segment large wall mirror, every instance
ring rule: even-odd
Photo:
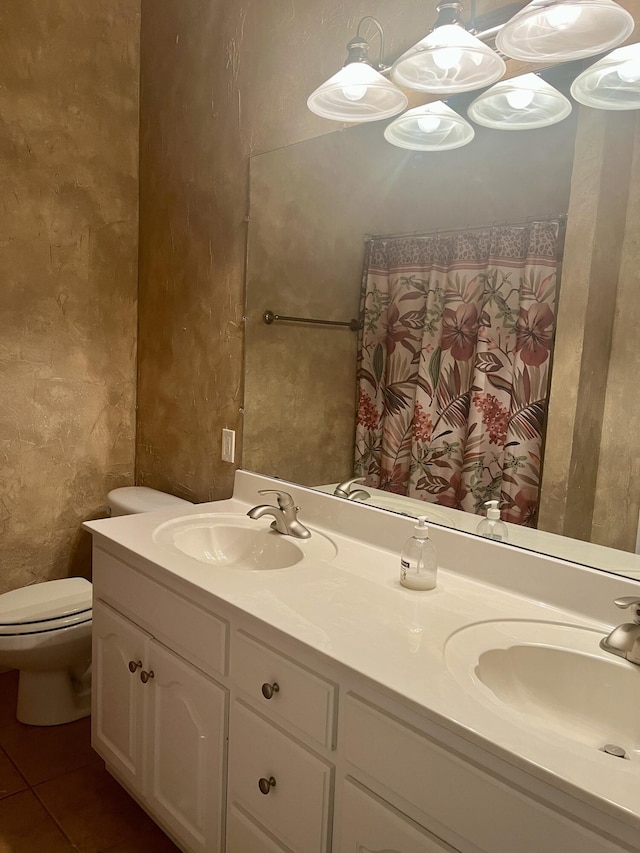
[[[640,423],[638,324],[640,316],[640,140],[636,116],[574,107],[571,117],[549,128],[522,132],[501,132],[477,128],[473,143],[454,151],[431,153],[407,152],[389,145],[383,138],[384,122],[342,130],[252,157],[247,289],[244,468],[313,487],[326,487],[352,475],[354,465],[357,335],[346,326],[317,326],[291,322],[264,323],[265,310],[279,315],[347,321],[358,316],[366,235],[425,233],[568,214],[549,405],[538,530],[524,529],[509,539],[514,544],[640,578],[640,558],[635,554],[640,504],[640,456],[634,446]],[[455,511],[440,517],[433,506],[432,521],[475,531],[479,517]],[[379,506],[420,515],[422,502],[399,506],[380,500]]]

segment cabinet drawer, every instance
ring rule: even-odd
[[[350,781],[345,781],[343,788],[341,829],[334,850],[338,853],[352,853],[357,850],[363,853],[372,853],[384,847],[385,853],[457,853],[454,849],[412,823],[392,808]]]
[[[144,627],[149,629],[157,639],[170,647],[197,667],[208,673],[226,674],[227,623],[193,603],[172,592],[99,548],[93,548],[93,577],[95,594]]]
[[[442,835],[440,827],[450,828],[457,837],[471,842],[474,848],[495,853],[539,853],[544,850],[568,853],[621,853],[619,847],[522,793],[489,774],[478,769],[402,722],[350,693],[345,701],[345,747],[347,760],[380,784],[382,796],[386,799],[401,798],[427,815],[426,825],[437,821],[436,834]]]
[[[334,742],[336,689],[334,685],[243,632],[239,631],[234,635],[232,651],[232,667],[235,682],[259,707],[261,711],[286,727],[292,725],[324,746],[332,747]],[[275,684],[277,688],[268,700],[263,693],[263,684],[265,689]]]
[[[229,803],[240,805],[295,853],[323,853],[327,848],[332,787],[332,767],[285,735],[241,702],[237,701],[233,705],[231,715],[229,758]],[[259,779],[272,779],[276,781],[265,796],[259,788]]]
[[[227,833],[225,853],[292,853],[288,849],[283,847],[264,832],[242,811],[235,807],[229,809],[227,824]]]

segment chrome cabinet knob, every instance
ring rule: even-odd
[[[136,670],[142,667],[142,661],[138,661],[130,660],[128,664],[128,666],[129,670],[132,674],[136,672]]]
[[[278,693],[280,689],[278,682],[273,682],[272,684],[268,683],[263,683],[261,689],[262,694],[264,698],[268,700],[272,698],[274,693]]]
[[[264,777],[260,778],[258,784],[260,792],[265,795],[269,794],[270,790],[276,786],[276,779],[271,775],[268,779]]]
[[[154,673],[152,670],[148,671],[143,670],[140,674],[140,678],[142,682],[142,683],[146,684],[149,680],[154,678]]]

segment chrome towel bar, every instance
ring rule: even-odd
[[[270,325],[277,321],[297,322],[311,324],[330,326],[342,326],[347,327],[352,331],[358,331],[361,325],[359,320],[355,319],[348,321],[339,321],[315,319],[281,315],[275,313],[267,309],[263,315],[263,320],[266,324]]]

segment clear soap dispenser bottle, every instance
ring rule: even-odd
[[[508,537],[508,529],[505,523],[501,519],[498,507],[498,500],[491,500],[484,503],[487,507],[486,518],[482,519],[478,525],[476,531],[480,535],[498,541],[507,541]]]
[[[423,590],[432,589],[436,586],[437,566],[437,559],[435,546],[429,537],[428,527],[426,523],[426,517],[419,517],[412,538],[407,541],[401,553],[401,562],[400,583],[404,586],[412,589]]]

